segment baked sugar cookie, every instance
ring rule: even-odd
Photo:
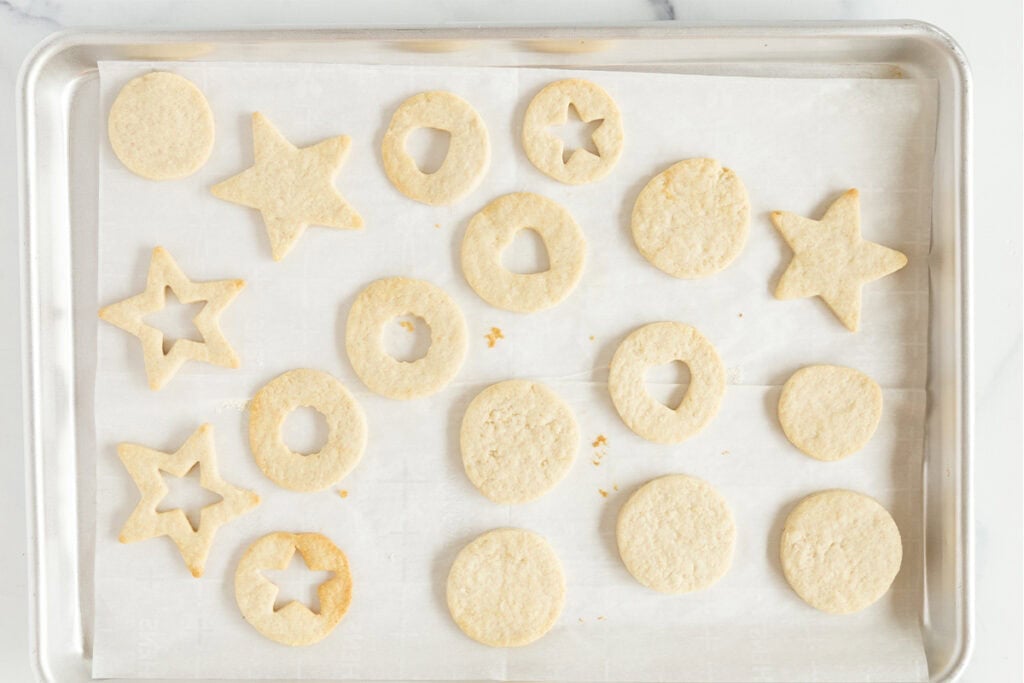
[[[348,611],[352,597],[352,579],[346,555],[324,536],[316,533],[297,533],[275,532],[262,537],[250,546],[240,561],[236,570],[234,584],[236,601],[245,620],[265,637],[288,646],[304,646],[313,644],[328,636]],[[285,570],[297,550],[311,571],[329,571],[334,575],[318,587],[319,612],[315,612],[305,605],[293,600],[277,611],[274,607],[279,588],[264,575],[264,570]]]
[[[563,183],[575,185],[593,182],[606,176],[616,164],[623,150],[624,135],[621,114],[615,102],[605,90],[595,83],[580,79],[565,79],[548,84],[531,101],[524,117],[522,139],[525,153],[533,165],[543,173]],[[602,121],[591,137],[599,154],[594,154],[584,149],[576,149],[567,161],[563,160],[564,142],[548,128],[566,124],[570,105],[574,108],[582,121],[586,123]]]
[[[790,442],[806,454],[818,460],[831,461],[842,459],[864,447],[875,431],[880,421],[883,399],[882,392],[877,383],[865,374],[851,368],[831,365],[817,365],[803,368],[794,373],[783,386],[778,405],[778,416],[783,430]]]
[[[907,258],[903,253],[866,240],[861,237],[859,195],[857,189],[851,189],[838,198],[828,209],[823,217],[817,221],[787,212],[773,212],[770,218],[794,253],[776,288],[775,295],[779,300],[819,296],[847,328],[854,332],[858,330],[861,310],[861,290],[863,285],[899,270],[907,264]]]
[[[409,198],[430,205],[452,205],[471,191],[480,183],[488,168],[490,157],[489,140],[485,124],[477,112],[468,102],[449,92],[434,91],[417,94],[404,101],[395,112],[382,141],[382,154],[385,173],[396,188]],[[406,149],[407,139],[412,131],[424,127],[447,131],[451,136],[447,154],[440,168],[432,173],[423,173]]]
[[[532,312],[552,307],[567,297],[579,281],[584,268],[586,244],[583,234],[569,212],[554,201],[533,193],[513,193],[495,199],[471,219],[462,244],[461,258],[463,271],[468,282],[481,298],[496,307],[517,312]],[[504,267],[501,260],[502,251],[511,244],[518,231],[527,228],[535,230],[543,241],[548,252],[549,268],[544,272],[525,274],[513,273]]]
[[[327,373],[310,369],[297,369],[283,373],[260,389],[249,404],[249,440],[251,450],[260,469],[279,486],[296,491],[319,491],[337,483],[355,467],[363,454],[367,437],[366,421],[362,409],[342,383]],[[324,416],[329,430],[326,442],[320,451],[308,455],[293,452],[282,440],[282,425],[286,417],[298,407],[312,407]]]
[[[560,561],[546,539],[535,533],[521,529],[504,528],[484,533],[464,547],[456,557],[449,574],[447,584],[447,603],[453,619],[466,635],[483,644],[495,647],[513,647],[526,645],[545,635],[555,624],[565,604],[566,584]]]
[[[899,531],[889,512],[871,497],[851,491],[838,489],[815,493],[802,500],[786,519],[781,541],[780,558],[786,579],[795,592],[808,604],[822,611],[837,614],[852,613],[868,607],[887,592],[898,572],[902,561],[902,545]]]
[[[227,368],[239,368],[240,360],[219,326],[219,316],[245,286],[244,280],[238,279],[200,282],[189,279],[178,266],[167,250],[157,246],[152,252],[145,290],[141,293],[100,309],[99,317],[138,338],[142,347],[145,370],[150,389],[158,390],[165,386],[187,360],[200,361]],[[203,341],[177,338],[165,353],[163,331],[144,322],[146,316],[165,308],[168,288],[182,304],[205,302],[204,308],[192,320]]]
[[[205,96],[192,82],[176,74],[157,71],[133,79],[121,89],[110,110],[108,120],[108,136],[115,155],[132,172],[147,179],[160,180],[183,178],[197,171],[208,159],[214,140],[214,117]]]
[[[503,504],[525,503],[541,497],[555,486],[570,470],[579,447],[579,430],[572,411],[557,394],[541,383],[519,380],[509,380],[487,387],[472,400],[462,420],[460,441],[463,463],[467,475],[477,489],[492,501]]]
[[[292,144],[260,113],[256,111],[252,118],[252,129],[255,165],[211,187],[212,194],[220,199],[259,210],[270,242],[272,258],[276,261],[282,260],[296,244],[310,224],[341,229],[362,229],[363,219],[348,203],[333,184],[348,154],[352,142],[347,135],[329,138],[309,147],[299,148]]]
[[[653,178],[641,191],[634,205],[631,222],[633,239],[639,251],[652,264],[664,272],[678,278],[701,278],[722,270],[734,260],[746,243],[750,220],[749,202],[745,188],[737,175],[714,159],[696,158],[678,162]]]
[[[663,593],[685,593],[707,588],[720,579],[731,566],[736,533],[733,516],[724,498],[706,481],[679,474],[660,477],[647,483],[634,493],[620,510],[616,528],[616,537],[620,555],[628,571],[644,586]]]
[[[388,398],[404,400],[426,396],[438,392],[452,380],[461,367],[467,349],[467,332],[464,318],[456,303],[439,287],[425,281],[399,277],[374,281],[358,295],[348,315],[346,327],[346,351],[356,373],[369,389]],[[412,362],[400,361],[388,354],[382,346],[382,331],[385,324],[393,318],[404,315],[420,316],[430,328],[431,336],[430,347],[424,357]]]
[[[725,389],[725,369],[715,347],[695,328],[678,322],[659,322],[646,325],[634,331],[620,344],[611,361],[608,388],[616,409],[627,426],[638,435],[650,441],[668,444],[681,442],[701,431],[718,412]],[[645,374],[650,367],[681,360],[689,369],[691,379],[685,395],[674,411],[651,396],[645,387]]]
[[[118,446],[118,455],[140,493],[140,500],[119,534],[119,542],[130,543],[166,535],[176,544],[186,565],[194,577],[202,576],[215,535],[220,527],[256,507],[260,501],[259,496],[253,492],[233,486],[222,479],[218,471],[212,425],[204,424],[198,428],[178,450],[172,453],[166,453],[135,444],[123,443]],[[182,478],[198,465],[201,487],[221,497],[219,501],[201,508],[198,526],[194,529],[183,509],[157,511],[169,491],[161,473]]]

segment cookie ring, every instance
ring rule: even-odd
[[[318,491],[327,488],[347,475],[360,460],[366,443],[367,429],[365,417],[361,407],[340,381],[325,372],[309,369],[295,369],[278,376],[260,389],[249,404],[249,440],[251,450],[260,469],[279,486],[296,491]],[[327,441],[319,452],[307,455],[292,452],[283,441],[281,430],[285,418],[298,407],[312,407],[325,417],[329,431]]]
[[[407,197],[429,205],[451,205],[477,186],[487,171],[490,157],[489,139],[485,124],[477,112],[468,102],[449,92],[433,91],[414,95],[403,102],[394,113],[382,143],[382,154],[385,173],[394,186]],[[408,136],[413,130],[425,127],[447,131],[451,136],[447,154],[440,168],[431,174],[423,173],[405,148]]]
[[[679,594],[705,589],[717,582],[730,568],[735,544],[736,530],[733,515],[725,499],[712,485],[698,478],[680,474],[659,477],[648,482],[630,496],[619,512],[616,525],[616,541],[620,556],[629,573],[641,584],[658,592]]]
[[[468,346],[465,320],[458,306],[444,290],[429,282],[401,277],[376,280],[359,293],[348,315],[346,327],[346,352],[356,373],[369,389],[388,398],[406,400],[430,395],[442,389],[459,372]],[[382,346],[382,327],[392,318],[409,314],[422,317],[431,330],[431,344],[425,356],[413,362],[400,361],[389,355]]]
[[[723,270],[739,255],[746,243],[750,224],[750,208],[746,189],[737,175],[714,159],[695,158],[678,162],[652,178],[639,193],[631,214],[631,230],[634,242],[642,255],[654,266],[673,277],[688,279],[705,277]]]
[[[348,611],[352,597],[352,579],[346,555],[325,536],[315,533],[300,533],[274,532],[259,539],[248,548],[237,566],[234,582],[236,602],[244,618],[263,636],[288,646],[304,646],[314,644],[329,635]],[[263,570],[285,570],[295,551],[299,552],[311,571],[331,571],[335,575],[319,586],[317,593],[320,605],[319,613],[315,613],[305,605],[294,600],[275,612],[274,605],[279,588],[263,575]]]
[[[162,180],[182,178],[192,174],[204,165],[210,155],[214,141],[214,117],[207,100],[201,90],[186,78],[169,72],[155,71],[131,80],[119,92],[109,112],[107,129],[111,146],[118,159],[133,173],[147,179]]]
[[[495,199],[471,219],[462,244],[461,263],[467,281],[480,297],[497,308],[524,313],[546,309],[556,305],[572,291],[580,280],[584,268],[586,243],[582,232],[569,212],[553,200],[533,193],[511,193]],[[502,265],[501,253],[513,240],[518,231],[526,228],[535,230],[543,241],[548,254],[550,268],[543,272],[524,274],[511,272]]]
[[[524,529],[502,528],[483,533],[461,549],[452,565],[447,579],[446,598],[451,617],[465,634],[478,642],[494,647],[517,647],[526,645],[542,637],[555,625],[565,604],[566,584],[560,560],[547,540],[542,536]]]
[[[460,448],[465,472],[473,484],[484,496],[499,504],[519,504],[538,499],[550,491],[568,474],[576,457],[580,439],[578,425],[571,409],[556,393],[541,383],[522,380],[507,380],[488,387],[475,396],[467,408],[460,426]]]
[[[531,163],[540,171],[560,182],[573,185],[589,183],[601,179],[612,170],[622,153],[624,136],[621,114],[615,102],[605,90],[595,83],[580,79],[565,79],[548,84],[531,100],[524,117],[522,139],[524,150]],[[552,126],[566,124],[569,105],[574,108],[583,122],[591,122],[602,118],[603,122],[592,135],[598,156],[584,149],[576,149],[567,162],[563,160],[564,142],[544,129]]]
[[[609,391],[617,411],[627,426],[638,435],[650,441],[667,444],[679,443],[701,431],[718,412],[725,389],[725,369],[715,348],[700,332],[691,326],[675,322],[658,322],[646,325],[632,332],[617,348],[610,365]],[[691,379],[685,396],[674,411],[652,397],[645,388],[645,373],[650,367],[667,363],[679,360],[688,366]]]
[[[847,614],[864,609],[878,600],[887,592],[899,572],[903,553],[900,532],[890,513],[879,503],[869,496],[849,490],[835,489],[814,493],[801,500],[786,518],[780,544],[780,560],[786,580],[799,597],[816,609],[833,614]]]

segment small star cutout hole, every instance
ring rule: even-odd
[[[333,571],[315,571],[311,570],[299,552],[294,552],[287,568],[282,570],[264,570],[263,575],[279,589],[274,604],[274,611],[278,612],[290,603],[295,602],[299,603],[315,614],[320,614],[321,607],[318,592],[320,586],[335,576]]]
[[[202,487],[200,481],[200,465],[196,464],[185,475],[180,477],[161,471],[164,483],[167,487],[168,491],[156,508],[157,513],[180,509],[185,515],[193,531],[198,531],[200,523],[200,514],[202,509],[222,501],[223,497]]]
[[[652,397],[665,405],[672,410],[677,410],[688,390],[691,377],[689,367],[684,363],[678,360],[662,365],[650,367],[645,376],[645,384],[648,392]]]
[[[180,339],[202,342],[203,338],[195,326],[194,319],[203,309],[207,302],[201,301],[186,304],[181,302],[171,288],[167,287],[165,291],[165,298],[166,302],[164,308],[145,315],[142,320],[147,324],[159,330],[163,333],[162,349],[165,356],[169,353],[175,342]]]
[[[596,156],[600,156],[592,136],[604,122],[604,119],[598,119],[588,122],[582,120],[574,106],[570,104],[568,108],[566,122],[558,126],[553,126],[553,134],[563,140],[563,148],[562,157],[563,163],[567,163],[577,149],[582,149]]]

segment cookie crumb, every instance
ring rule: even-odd
[[[348,497],[349,493],[348,491],[343,489],[343,490],[338,491],[339,496],[344,499]]]
[[[722,452],[721,450],[721,455],[725,456],[730,455],[730,451],[728,450],[723,450]]]
[[[598,491],[601,496],[605,498],[609,497],[609,493],[605,490],[599,488]]]
[[[409,321],[399,321],[399,325],[405,329],[406,331],[410,333],[414,332],[415,328],[414,324]]]
[[[590,335],[589,338],[590,341],[594,341],[595,340],[595,336],[594,335]]]
[[[434,226],[435,229],[438,229],[442,226],[438,223],[435,223]]]
[[[584,619],[581,617],[578,618],[579,623],[584,623]]]
[[[738,313],[738,317],[741,318],[745,317],[743,316],[745,315],[741,312],[742,313]]]
[[[607,445],[607,438],[603,434],[599,434],[591,445],[595,448],[597,448],[603,445]]]
[[[600,466],[600,460],[593,460],[592,463],[595,466]]]
[[[603,616],[598,616],[597,619],[598,621],[602,621],[606,619],[606,617],[602,615]]]
[[[491,327],[490,333],[484,336],[486,340],[487,338],[488,348],[494,348],[497,342],[497,340],[505,338],[503,334],[501,329],[497,327]]]
[[[615,491],[619,491],[619,487],[617,484],[613,484],[613,490]]]

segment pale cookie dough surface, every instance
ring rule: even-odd
[[[526,645],[542,637],[554,626],[565,604],[566,584],[560,561],[547,540],[538,534],[522,529],[503,528],[484,533],[465,546],[458,554],[449,573],[447,584],[447,602],[452,618],[464,633],[478,642],[495,647],[513,647]]]
[[[346,555],[322,534],[275,532],[262,537],[250,546],[238,564],[234,582],[236,602],[244,618],[262,635],[279,643],[290,646],[307,646],[318,642],[330,634],[348,611],[352,598],[353,582]],[[273,610],[279,588],[264,575],[263,570],[285,570],[297,550],[311,571],[330,571],[333,575],[318,587],[319,612],[314,612],[305,605],[293,600],[279,610]]]
[[[273,259],[279,262],[291,251],[310,224],[342,229],[362,229],[363,220],[336,188],[334,182],[348,154],[352,142],[348,136],[331,137],[308,147],[299,148],[292,144],[260,112],[252,115],[254,165],[213,186],[210,192],[220,199],[259,210],[264,221]]]
[[[214,117],[205,96],[191,81],[172,73],[156,71],[133,79],[121,89],[110,110],[108,120],[108,136],[115,155],[132,172],[147,179],[160,180],[183,178],[195,172],[205,164],[213,147],[214,137]]]
[[[678,278],[701,278],[720,271],[729,265],[743,249],[749,232],[750,210],[746,189],[737,175],[714,159],[696,158],[680,161],[652,178],[640,193],[634,205],[631,222],[633,239],[639,251],[651,263],[664,272]]]
[[[357,296],[348,315],[345,335],[346,351],[356,373],[367,387],[376,393],[394,399],[405,400],[431,395],[441,390],[456,376],[463,362],[467,347],[467,332],[464,318],[458,306],[445,291],[429,282],[400,277],[375,280]],[[425,356],[413,362],[399,361],[385,351],[382,344],[382,327],[393,318],[404,315],[420,316],[430,328],[431,335],[430,346]]]
[[[530,102],[524,118],[522,136],[524,150],[531,163],[540,171],[560,182],[575,185],[593,182],[606,176],[616,164],[623,150],[624,134],[621,113],[613,98],[595,82],[579,79],[565,79],[548,84]],[[582,122],[603,121],[591,136],[598,155],[584,149],[575,149],[567,161],[563,161],[564,141],[551,132],[550,127],[564,125],[567,121],[569,105],[574,108]]]
[[[513,193],[495,199],[471,219],[462,244],[461,259],[464,275],[471,286],[481,298],[496,307],[517,312],[531,312],[553,307],[566,298],[579,282],[585,265],[586,243],[582,232],[570,213],[555,201],[533,193]],[[511,244],[520,229],[534,229],[543,241],[548,254],[549,268],[543,272],[526,274],[514,273],[503,267],[502,251]]]
[[[677,322],[659,322],[646,325],[632,332],[618,347],[611,361],[608,388],[616,409],[627,426],[638,435],[650,441],[669,444],[682,442],[705,428],[717,413],[725,390],[725,368],[714,346],[696,328]],[[689,369],[691,379],[685,395],[679,405],[673,410],[651,396],[645,387],[645,374],[650,367],[681,360]]]
[[[222,479],[218,471],[212,424],[203,424],[175,453],[166,453],[135,444],[123,443],[118,446],[118,455],[140,493],[140,500],[121,530],[118,538],[121,543],[131,543],[160,536],[168,536],[177,546],[186,565],[194,577],[201,577],[217,530],[223,525],[255,508],[261,500],[256,493],[232,485]],[[161,473],[183,478],[196,465],[199,469],[201,487],[221,497],[219,501],[201,509],[198,528],[193,528],[184,511],[179,508],[170,510],[157,511],[169,491]]]
[[[723,497],[709,484],[701,479],[679,474],[660,477],[645,484],[630,497],[619,512],[616,529],[616,537],[620,556],[630,574],[644,586],[663,593],[685,593],[707,588],[719,580],[730,568],[735,542],[736,530],[732,513]]]
[[[404,101],[395,112],[382,141],[382,154],[385,173],[396,188],[409,198],[430,205],[452,205],[475,188],[486,173],[490,159],[490,145],[486,127],[481,117],[469,103],[450,92],[433,91],[418,94]],[[451,135],[447,154],[440,168],[432,173],[423,173],[406,149],[407,138],[412,131],[424,127],[447,131]]]
[[[260,469],[279,486],[296,491],[319,491],[333,485],[349,473],[361,459],[367,439],[367,424],[362,408],[339,380],[324,372],[308,369],[297,369],[283,373],[260,389],[249,404],[249,438],[251,450]],[[328,428],[327,440],[319,452],[309,454],[294,453],[282,440],[282,425],[287,416],[298,407],[312,407],[325,417]]]
[[[524,503],[539,498],[556,486],[570,470],[579,449],[580,434],[573,412],[557,394],[541,383],[519,380],[508,380],[488,387],[475,397],[468,407],[462,421],[460,439],[463,464],[468,477],[481,493],[494,502],[504,504]]]
[[[775,295],[779,300],[819,296],[848,330],[855,332],[859,328],[861,309],[861,291],[863,285],[899,270],[907,264],[907,255],[861,238],[859,191],[852,188],[834,201],[821,219],[816,221],[792,213],[775,211],[771,215],[772,222],[794,253],[775,290]]]
[[[899,531],[889,512],[871,497],[851,491],[837,489],[812,494],[801,501],[786,519],[781,541],[780,558],[786,579],[795,592],[808,604],[822,611],[835,614],[846,614],[862,610],[878,600],[887,592],[898,572],[902,561],[902,545]]]
[[[829,365],[818,365],[803,368],[794,373],[783,386],[778,405],[778,417],[783,430],[790,442],[806,454],[819,460],[830,461],[838,460],[858,451],[866,445],[878,426],[882,414],[883,398],[881,389],[876,382],[865,374],[851,368]]]
[[[228,368],[239,368],[241,361],[220,328],[219,317],[244,287],[244,280],[238,279],[200,282],[189,279],[179,267],[167,250],[157,246],[152,252],[145,290],[139,294],[99,309],[99,317],[135,336],[140,340],[148,385],[151,390],[162,389],[189,359]],[[204,308],[192,320],[203,341],[177,338],[165,353],[163,331],[146,323],[145,317],[165,308],[168,288],[182,304],[205,302]]]

